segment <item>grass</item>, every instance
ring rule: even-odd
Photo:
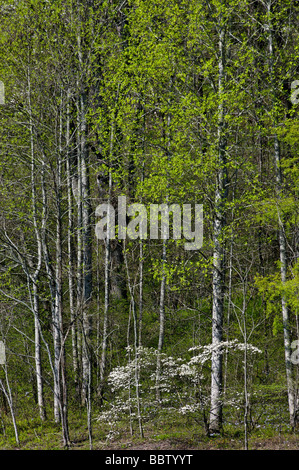
[[[111,439],[107,439],[110,428],[107,422],[99,421],[95,419],[101,411],[94,406],[92,426],[93,430],[93,450],[100,450],[197,450],[244,450],[244,435],[243,416],[240,410],[233,413],[231,409],[224,410],[225,421],[222,435],[207,436],[202,423],[189,417],[176,414],[163,412],[151,417],[148,421],[144,421],[144,439],[139,436],[138,426],[135,422],[133,436],[130,431],[127,419],[116,423],[114,427],[115,433]],[[51,410],[49,406],[48,418],[45,422],[41,422],[36,409],[31,405],[21,406],[17,411],[17,423],[20,445],[16,445],[15,437],[10,415],[1,413],[0,418],[0,450],[20,449],[25,450],[63,450],[61,426],[53,422]],[[272,449],[283,450],[294,449],[299,450],[299,435],[292,432],[288,424],[288,414],[280,412],[286,409],[283,402],[278,406],[270,401],[266,403],[257,402],[254,407],[253,420],[250,427],[249,440],[249,449]],[[70,408],[69,415],[69,426],[72,449],[77,450],[89,450],[90,446],[88,436],[87,420],[85,410],[73,404]]]

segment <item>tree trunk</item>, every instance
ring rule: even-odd
[[[159,316],[159,332],[157,361],[156,372],[156,398],[159,403],[161,399],[160,387],[161,367],[161,354],[164,342],[165,324],[165,295],[166,277],[165,273],[166,253],[166,240],[163,240],[162,255],[162,277],[160,287],[160,293]]]
[[[296,393],[294,379],[294,373],[291,358],[292,353],[291,348],[291,344],[290,321],[288,308],[285,296],[283,293],[281,299],[282,314],[283,324],[284,344],[285,359],[286,373],[290,422],[292,428],[295,428],[298,420],[296,405]],[[282,283],[285,283],[287,279],[287,268],[286,243],[282,215],[278,206],[277,205],[279,227],[278,232],[280,259],[280,271]],[[277,179],[277,187],[278,197],[281,190],[281,185],[280,152],[279,142],[276,135],[274,138],[274,146],[275,164]]]
[[[226,182],[226,141],[224,131],[224,120],[225,116],[224,99],[225,67],[225,27],[221,16],[220,15],[219,28],[220,28],[219,39],[218,86],[218,98],[219,102],[218,111],[218,172],[216,182],[215,205],[214,229],[213,280],[213,285],[212,326],[212,343],[216,348],[212,353],[211,376],[211,396],[210,419],[210,432],[220,432],[222,425],[222,383],[223,379],[222,374],[222,355],[217,347],[222,342],[223,336],[223,314],[224,292],[224,254],[225,254],[223,237],[225,224],[225,210],[224,205],[227,197]]]
[[[89,177],[87,144],[86,139],[86,97],[85,94],[81,97],[81,130],[80,134],[81,142],[81,167],[82,189],[82,219],[83,253],[83,285],[82,320],[84,340],[82,342],[82,401],[85,405],[88,395],[89,371],[90,370],[88,346],[87,343],[91,331],[91,327],[89,323],[88,310],[88,305],[91,299],[92,293],[92,256],[91,233],[91,217],[90,194]]]
[[[135,302],[134,289],[131,282],[130,277],[126,250],[124,250],[124,256],[127,275],[128,286],[130,295],[130,301],[132,314],[133,318],[134,338],[134,344],[135,366],[134,370],[135,388],[136,396],[137,414],[140,436],[142,438],[144,437],[142,419],[141,413],[140,392],[139,364],[139,355],[138,344],[139,340],[138,331],[138,322]],[[128,346],[130,346],[129,341],[129,332],[128,335]]]
[[[290,420],[290,424],[294,429],[298,421],[298,412],[296,402],[296,393],[294,381],[294,375],[293,366],[291,360],[291,345],[290,322],[289,314],[286,299],[283,293],[281,299],[283,326],[285,360],[286,374]],[[278,235],[280,258],[280,267],[281,281],[284,285],[287,279],[287,270],[286,241],[284,227],[283,215],[279,207],[282,190],[282,172],[280,162],[281,158],[280,151],[280,143],[277,135],[275,133],[274,138],[274,161],[276,176],[276,193],[278,201],[277,205],[278,225]],[[272,3],[268,0],[267,7],[268,30],[269,34],[268,38],[269,44],[269,66],[272,101],[272,109],[274,113],[277,102],[275,76],[273,68],[274,58],[273,32],[271,18],[272,13],[271,9]],[[273,117],[275,126],[277,125],[275,113]]]
[[[68,211],[68,224],[67,229],[68,251],[68,279],[69,293],[70,315],[71,324],[72,346],[72,356],[74,379],[76,391],[78,392],[78,353],[76,319],[77,317],[75,307],[75,286],[74,282],[75,278],[75,269],[74,246],[74,223],[73,216],[74,218],[72,191],[72,174],[71,172],[72,166],[70,150],[70,127],[69,94],[68,92],[67,112],[66,135],[66,145],[67,153],[66,157],[67,189]]]
[[[64,446],[68,448],[70,444],[68,425],[67,390],[66,370],[65,359],[65,344],[63,322],[63,294],[62,265],[62,210],[61,206],[62,194],[62,108],[60,114],[59,143],[59,149],[57,161],[56,202],[57,200],[57,216],[56,239],[56,318],[58,325],[58,337],[59,351],[58,368],[60,368],[60,373],[58,386],[60,387],[59,393],[60,395],[60,409],[62,428]]]
[[[43,391],[42,363],[41,358],[41,344],[40,331],[39,312],[38,291],[36,281],[33,281],[33,298],[34,320],[35,344],[35,363],[36,369],[37,391],[37,398],[39,410],[39,414],[42,421],[46,419]]]
[[[42,262],[42,245],[41,238],[38,226],[36,202],[36,185],[35,187],[36,168],[34,146],[34,140],[31,101],[31,92],[30,71],[28,68],[28,90],[29,102],[30,136],[31,158],[31,197],[33,217],[33,222],[37,245],[37,266],[32,277],[33,293],[34,328],[35,334],[35,362],[37,386],[37,394],[40,418],[43,422],[46,418],[43,392],[43,384],[41,354],[41,346],[40,331],[39,314],[38,291],[37,284]]]
[[[108,206],[107,217],[107,236],[104,242],[105,244],[104,286],[104,316],[103,320],[102,343],[102,349],[100,367],[100,380],[98,392],[102,401],[106,366],[106,354],[107,346],[108,324],[108,320],[110,301],[110,276],[111,252],[110,229],[109,231],[110,223],[110,209],[112,186],[112,172],[109,164],[108,185],[108,198],[107,202]],[[112,116],[111,132],[110,137],[110,164],[112,160],[113,145],[114,139],[114,116]]]

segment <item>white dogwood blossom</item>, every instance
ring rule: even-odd
[[[213,352],[217,349],[220,353],[233,352],[261,353],[260,349],[250,344],[244,344],[235,339],[230,341],[224,341],[216,345],[200,345],[190,348],[186,353],[186,358],[169,356],[165,353],[160,353],[153,348],[140,347],[135,351],[131,345],[126,348],[128,361],[125,365],[116,367],[110,372],[107,382],[115,398],[100,415],[98,419],[110,426],[107,438],[115,437],[115,423],[129,415],[131,423],[138,418],[138,411],[137,400],[134,392],[136,385],[136,373],[137,371],[140,403],[139,410],[144,421],[150,420],[152,415],[160,412],[177,413],[182,415],[197,416],[209,405],[209,401],[207,391],[204,387],[205,380],[204,369],[211,358]],[[156,380],[156,367],[158,353],[161,365],[160,379],[158,386]],[[240,398],[233,400],[234,407],[237,408],[240,404]],[[161,397],[158,403],[156,398],[157,386]]]

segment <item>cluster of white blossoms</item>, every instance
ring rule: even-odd
[[[189,349],[189,351],[198,351],[198,354],[193,356],[190,362],[192,364],[202,364],[210,360],[213,353],[217,352],[222,355],[224,352],[229,350],[234,351],[245,351],[245,350],[249,353],[261,353],[262,351],[256,347],[248,343],[247,344],[239,342],[236,338],[235,340],[219,342],[218,344],[212,345],[196,346]]]
[[[98,418],[110,425],[110,436],[114,435],[113,431],[116,421],[130,415],[131,420],[137,418],[137,408],[139,409],[143,419],[150,419],[152,413],[160,412],[162,406],[164,411],[176,411],[183,415],[192,414],[198,414],[208,403],[208,397],[203,389],[203,381],[204,377],[203,366],[210,360],[214,352],[222,354],[228,351],[238,351],[250,353],[262,353],[260,349],[250,344],[244,344],[235,339],[230,341],[225,341],[215,345],[201,345],[193,347],[188,350],[188,357],[184,359],[180,357],[175,358],[164,353],[160,353],[153,348],[140,347],[135,350],[132,346],[127,346],[127,354],[128,360],[127,364],[113,368],[108,377],[108,384],[115,397],[113,401],[109,403],[109,409],[102,412]],[[160,364],[159,381],[157,381],[157,363],[158,355]],[[160,399],[158,404],[157,397],[157,387],[160,392]],[[138,400],[135,392],[138,384],[139,392]],[[139,408],[137,402],[139,399]]]
[[[193,404],[189,404],[184,406],[180,408],[179,412],[184,415],[191,413],[195,413],[199,411],[201,407],[199,403],[195,403]]]

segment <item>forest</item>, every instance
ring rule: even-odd
[[[289,0],[0,0],[0,450],[219,449],[299,449],[299,163],[299,1]]]

